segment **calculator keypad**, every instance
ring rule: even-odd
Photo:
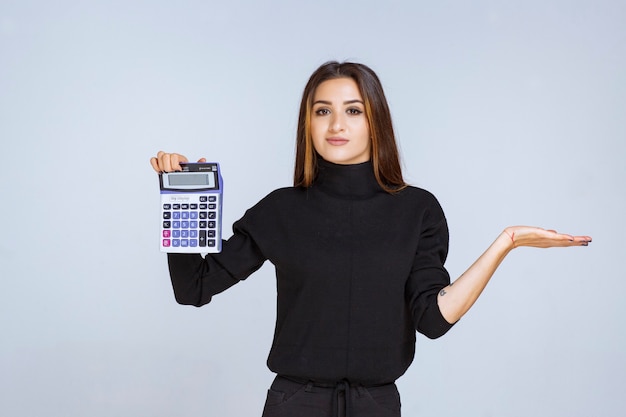
[[[162,245],[163,249],[174,248],[197,248],[199,252],[214,252],[220,237],[218,227],[218,195],[200,195],[197,203],[162,203]]]

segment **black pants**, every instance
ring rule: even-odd
[[[319,384],[311,382],[297,381],[283,377],[277,376],[268,392],[262,417],[400,417],[400,398],[396,385],[392,383],[385,385],[373,387],[365,387],[358,385],[352,385],[347,382],[341,382],[337,384]]]

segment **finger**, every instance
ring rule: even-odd
[[[589,243],[592,241],[592,238],[588,236],[575,236],[574,239],[576,242],[580,242],[588,244]]]
[[[588,246],[589,242],[588,240],[581,238],[576,238],[573,243],[574,245],[579,246]]]
[[[158,158],[160,167],[163,172],[171,172],[172,170],[171,159],[171,155],[167,153],[161,153]]]
[[[574,236],[567,234],[560,234],[560,236],[567,240],[572,241],[574,240]]]
[[[162,172],[160,171],[158,163],[158,159],[156,157],[152,157],[151,159],[150,157],[150,163],[153,169],[158,173]]]
[[[188,162],[187,158],[182,155],[178,154],[172,154],[170,159],[171,167],[173,171],[182,171],[182,166],[181,168],[180,163],[183,163]]]
[[[592,242],[592,238],[589,236],[577,236],[565,235],[563,236],[568,236],[573,245],[582,245],[587,246],[588,244]]]
[[[198,161],[198,163],[202,163],[206,162],[206,158],[200,158]]]
[[[155,158],[156,166],[155,170],[158,172],[163,172],[163,165],[162,163],[163,157],[165,154],[166,153],[160,150],[159,150]],[[151,162],[152,164],[152,159]]]
[[[572,235],[560,233],[558,233],[552,230],[546,230],[549,234],[544,236],[546,237],[536,246],[541,247],[562,247],[575,246],[579,244]]]
[[[171,170],[173,171],[177,171],[181,170],[180,164],[179,163],[180,159],[177,154],[173,154],[170,156],[170,160]]]

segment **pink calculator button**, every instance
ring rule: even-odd
[[[170,239],[163,239],[163,247],[170,247]]]
[[[164,238],[169,238],[170,236],[170,230],[163,230],[163,234],[162,232]]]

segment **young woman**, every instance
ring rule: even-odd
[[[372,70],[363,64],[328,62],[314,72],[304,90],[299,114],[294,186],[271,192],[233,225],[233,236],[223,243],[222,253],[211,255],[168,254],[168,263],[176,299],[180,304],[205,305],[215,295],[249,276],[268,259],[276,268],[278,296],[277,323],[267,366],[278,375],[268,392],[263,417],[364,416],[400,416],[400,400],[394,381],[406,371],[414,356],[416,330],[430,338],[441,337],[470,309],[505,256],[516,247],[586,246],[592,239],[587,236],[573,236],[533,227],[507,227],[475,263],[452,284],[444,265],[448,248],[448,231],[445,216],[435,197],[427,191],[407,185],[403,180],[388,105],[379,79]],[[187,158],[179,154],[159,152],[150,162],[156,172],[177,170]]]

